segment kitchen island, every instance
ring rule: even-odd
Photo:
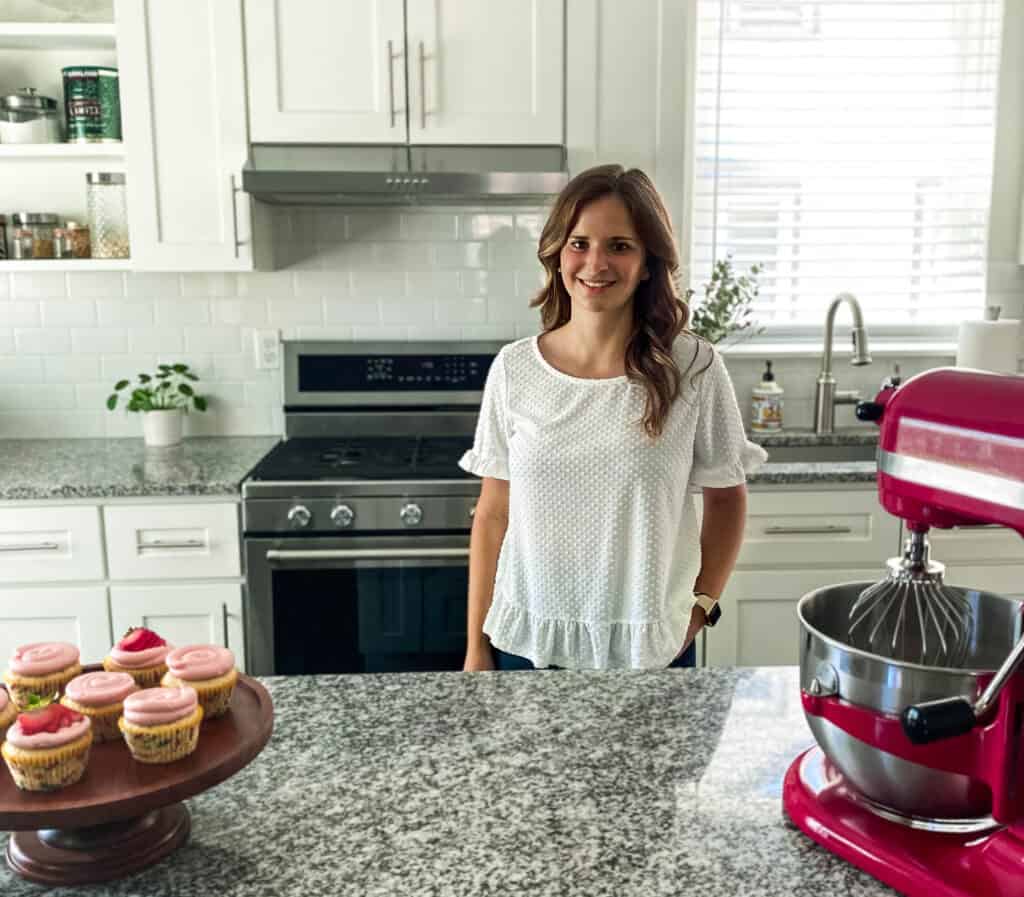
[[[232,779],[189,801],[193,827],[190,841],[165,861],[131,878],[82,889],[56,890],[26,882],[2,867],[0,892],[7,897],[47,894],[144,895],[377,895],[651,897],[662,895],[758,895],[762,897],[879,897],[896,893],[820,848],[783,821],[780,786],[788,763],[813,740],[800,707],[796,668],[591,672],[561,671],[366,675],[264,678],[275,704],[275,732],[260,757]]]

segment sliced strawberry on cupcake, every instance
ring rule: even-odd
[[[168,670],[165,659],[173,647],[155,632],[145,627],[133,627],[127,631],[125,635],[110,651],[103,661],[104,669],[110,672],[124,672],[130,674],[138,686],[143,689],[159,685],[161,679]]]
[[[8,731],[0,751],[18,788],[29,791],[50,791],[66,787],[78,781],[85,771],[93,738],[91,722],[88,718],[58,703],[56,694],[49,698],[30,697],[27,709],[19,715]]]

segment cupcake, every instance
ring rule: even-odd
[[[144,689],[158,686],[162,677],[167,671],[165,659],[172,646],[150,629],[140,627],[130,629],[103,660],[104,669],[109,672],[124,672],[130,674],[140,688]]]
[[[206,719],[216,718],[226,713],[238,676],[237,671],[234,667],[234,655],[229,649],[212,645],[185,646],[172,650],[167,656],[168,673],[162,678],[162,685],[169,687],[188,685],[196,691]]]
[[[91,720],[93,734],[95,742],[120,741],[121,735],[118,726],[118,719],[122,713],[124,699],[139,688],[129,673],[115,672],[90,672],[76,677],[67,684],[61,704]]]
[[[15,722],[8,730],[0,751],[18,788],[27,791],[53,791],[73,784],[81,778],[86,768],[93,738],[90,719],[49,698],[41,700],[34,696],[30,709],[19,714]]]
[[[15,649],[3,678],[12,699],[18,710],[28,709],[31,695],[51,695],[61,692],[68,682],[83,671],[79,662],[79,650],[75,645],[64,642],[41,642],[25,645]]]
[[[175,688],[153,688],[131,693],[124,701],[123,714],[117,722],[131,753],[137,761],[150,764],[168,763],[186,757],[194,751],[197,743],[203,712],[194,689],[187,687]]]
[[[0,743],[4,740],[7,731],[14,721],[17,715],[17,709],[4,687],[0,687]]]

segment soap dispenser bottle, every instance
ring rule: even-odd
[[[758,385],[753,388],[752,395],[751,429],[757,433],[776,432],[782,429],[783,423],[783,402],[784,390],[776,380],[772,370],[772,361],[766,361],[766,368]]]

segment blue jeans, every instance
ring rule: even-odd
[[[504,671],[519,670],[532,670],[537,669],[529,659],[516,655],[504,652],[492,646],[496,669]],[[696,640],[694,640],[683,654],[669,664],[669,668],[687,668],[696,666]],[[543,669],[562,669],[561,667],[551,666]]]

